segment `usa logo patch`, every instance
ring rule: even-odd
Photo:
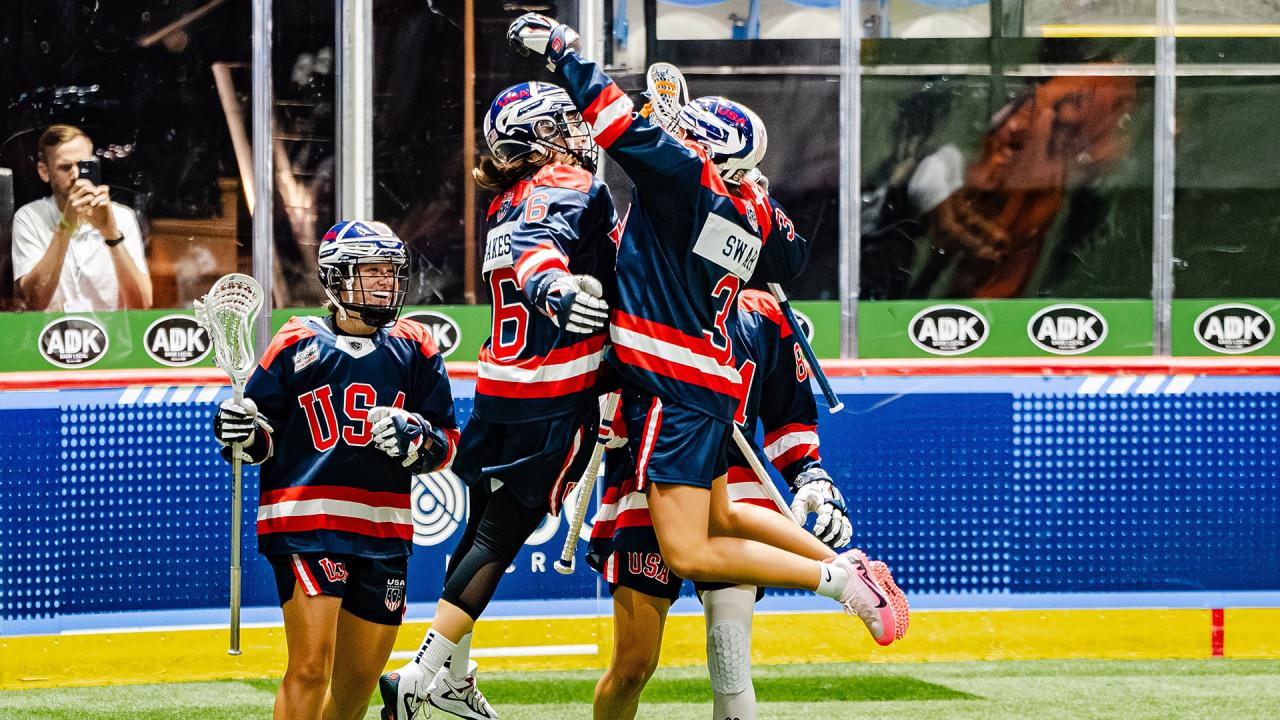
[[[393,612],[399,609],[403,605],[405,594],[405,579],[392,578],[387,580],[387,588],[384,603],[388,610]]]

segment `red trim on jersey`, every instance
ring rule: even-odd
[[[707,374],[685,365],[672,362],[664,358],[618,344],[613,347],[620,362],[636,366],[647,371],[686,383],[699,386],[721,394],[736,397],[741,385],[713,375]]]
[[[509,381],[477,375],[476,394],[481,395],[512,398],[544,398],[559,397],[576,393],[592,386],[596,381],[601,371],[601,365],[570,377],[541,381]],[[499,368],[517,368],[521,370],[532,372],[546,366],[569,363],[600,352],[603,348],[606,339],[603,334],[598,334],[568,346],[554,348],[544,356],[533,356],[505,362],[497,359],[488,346],[481,347],[479,363]]]
[[[791,334],[790,326],[786,321],[781,309],[780,305],[772,293],[755,289],[745,289],[739,294],[738,303],[739,311],[752,312],[763,316],[781,328],[780,333],[780,338],[788,338]]]
[[[398,538],[402,540],[411,541],[413,537],[413,523],[378,523],[362,519],[330,515],[316,514],[314,515],[279,517],[257,521],[257,531],[259,535],[278,533],[297,533],[318,530],[329,530],[345,532],[376,538]]]
[[[533,184],[526,179],[523,179],[518,181],[506,191],[501,193],[492,200],[487,211],[486,218],[490,218],[500,210],[504,204],[504,200],[510,196],[508,207],[514,207],[522,203],[532,190]]]
[[[801,423],[789,423],[766,433],[764,440],[764,446],[766,447],[772,444],[784,436],[793,433],[817,433],[817,426]]]
[[[584,168],[561,163],[553,163],[544,166],[535,173],[532,178],[533,185],[540,187],[549,187],[569,189],[588,194],[591,188],[593,180],[592,174]]]
[[[739,192],[731,192],[724,182],[714,164],[700,147],[695,144],[693,148],[703,161],[701,184],[714,193],[730,200],[742,218],[747,219],[749,206],[753,209],[762,242],[767,241],[772,229],[772,208],[767,200],[767,196],[755,185],[749,182],[739,185]],[[744,223],[749,226],[750,222]]]
[[[262,369],[267,370],[280,352],[306,338],[315,336],[315,331],[305,325],[300,318],[295,317],[290,319],[276,334],[262,355],[259,365]]]
[[[409,492],[378,492],[349,487],[319,485],[321,486],[297,486],[264,492],[260,495],[260,505],[270,505],[283,502],[317,500],[334,500],[359,503],[373,507],[382,507],[406,509],[411,507]]]
[[[419,322],[408,319],[399,319],[389,329],[389,336],[409,339],[419,344],[424,356],[429,357],[436,355],[439,351],[434,339],[427,328]]]
[[[517,281],[522,289],[534,275],[549,270],[560,270],[569,275],[568,257],[553,244],[549,242],[544,242],[522,253],[520,259],[515,265],[514,269],[517,276]]]
[[[536,398],[541,399],[561,397],[575,394],[592,387],[596,382],[598,371],[592,372],[561,380],[536,382],[510,382],[480,377],[476,381],[476,394],[494,397],[511,398]]]
[[[320,586],[304,560],[299,554],[295,553],[290,555],[293,572],[298,583],[303,589],[304,593],[308,596],[313,597],[320,594]]]
[[[582,113],[584,120],[593,127],[594,140],[601,148],[608,149],[616,139],[630,127],[633,119],[631,100],[612,82],[606,86],[601,91]],[[601,114],[611,110],[624,110],[604,128],[595,128]]]
[[[565,476],[573,460],[581,447],[582,435],[582,429],[580,426],[575,432],[573,442],[566,456],[549,495],[549,512],[553,517],[559,514],[561,497],[560,492],[564,482]]]
[[[439,465],[432,469],[425,472],[436,472],[444,469],[450,467],[454,459],[459,441],[460,435],[460,431],[455,428],[438,428],[443,431],[447,438],[447,450],[445,458]]]
[[[636,491],[643,491],[647,482],[647,467],[655,443],[661,427],[662,406],[660,398],[654,397],[646,416],[641,435],[641,450],[638,456],[636,470]]]
[[[805,459],[820,460],[819,447],[815,444],[802,444],[793,447],[784,452],[771,460],[771,463],[777,468],[781,469],[801,460]]]

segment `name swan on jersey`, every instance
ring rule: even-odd
[[[513,266],[513,262],[511,246],[511,237],[516,223],[510,222],[498,226],[489,232],[487,238],[482,272],[487,273],[497,268]]]
[[[732,273],[743,280],[750,279],[758,262],[763,243],[760,239],[735,223],[717,215],[713,214],[708,217],[694,246],[694,253]]]

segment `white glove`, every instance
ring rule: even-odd
[[[237,402],[234,398],[229,398],[221,403],[214,417],[214,437],[223,446],[239,443],[246,447],[253,446],[259,419],[256,404],[252,399],[246,397]]]
[[[554,72],[559,61],[570,50],[578,45],[579,35],[573,28],[548,17],[532,12],[521,16],[510,24],[507,35],[507,40],[516,53],[524,57],[545,57],[548,70]]]
[[[557,325],[570,332],[586,334],[601,330],[607,325],[609,317],[609,305],[603,298],[603,287],[599,280],[589,275],[564,275],[552,281],[548,289],[545,302],[545,311]]]
[[[844,500],[841,494],[825,471],[820,468],[816,468],[803,472],[796,480],[797,487],[791,510],[797,521],[804,525],[810,513],[816,513],[817,517],[812,530],[814,536],[833,548],[843,547],[850,542],[852,531]]]
[[[430,425],[420,416],[395,407],[377,406],[369,411],[368,420],[373,423],[372,430],[373,442],[377,448],[392,458],[403,458],[401,465],[408,468],[418,461],[420,451],[428,436],[426,431],[430,429]]]

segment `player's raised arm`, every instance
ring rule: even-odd
[[[544,59],[548,68],[562,77],[565,88],[591,127],[596,143],[607,151],[639,188],[652,187],[652,183],[665,183],[669,191],[683,185],[696,189],[701,181],[703,163],[696,153],[648,119],[636,115],[633,102],[597,64],[581,57],[576,50],[578,35],[570,26],[536,13],[528,13],[513,21],[508,31],[508,41],[519,55]]]

